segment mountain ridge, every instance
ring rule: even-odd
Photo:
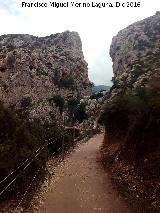
[[[92,91],[96,93],[102,91],[102,90],[109,91],[109,89],[112,87],[105,85],[95,85],[92,87]]]

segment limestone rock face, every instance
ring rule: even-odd
[[[71,94],[75,97],[79,96],[90,95],[91,91],[88,76],[87,64],[84,60],[81,41],[78,33],[66,31],[63,33],[57,33],[57,34],[44,37],[37,37],[29,35],[6,35],[0,36],[0,99],[7,105],[13,105],[17,108],[20,108],[23,103],[27,102],[29,108],[30,116],[39,118],[41,117],[46,119],[55,107],[49,105],[49,100],[55,95],[60,95],[64,98],[70,94]]]
[[[110,55],[112,59],[113,63],[113,68],[114,76],[113,81],[114,85],[112,89],[112,96],[125,91],[129,90],[133,90],[138,87],[142,87],[146,85],[148,81],[153,77],[158,78],[160,77],[160,12],[157,12],[155,15],[146,19],[133,24],[122,30],[118,34],[118,35],[113,38],[112,43],[110,50]]]
[[[101,129],[101,127],[102,126],[98,125],[98,121],[99,115],[102,111],[102,107],[104,104],[106,100],[106,96],[108,93],[108,91],[103,91],[96,94],[94,94],[90,96],[84,96],[83,99],[80,100],[80,103],[83,103],[85,105],[85,109],[88,119],[83,121],[84,122],[80,124],[79,127],[81,130],[81,127],[85,129]]]

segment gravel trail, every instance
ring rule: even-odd
[[[81,144],[76,148],[74,152],[67,157],[64,162],[61,162],[59,166],[55,169],[54,182],[52,186],[50,191],[46,195],[45,200],[39,211],[41,213],[105,213],[129,213],[130,211],[127,206],[124,200],[119,196],[111,182],[109,176],[102,168],[99,161],[98,161],[100,153],[99,150],[103,140],[103,135],[102,134],[92,137],[87,143]]]

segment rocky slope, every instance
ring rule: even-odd
[[[110,55],[112,59],[113,63],[113,68],[114,76],[113,80],[114,86],[112,89],[112,97],[116,94],[122,93],[124,91],[134,89],[140,86],[145,86],[152,77],[159,78],[160,76],[160,59],[159,61],[160,55],[160,12],[157,12],[155,15],[146,19],[133,24],[129,26],[125,29],[120,31],[117,36],[113,37],[112,44],[110,50]]]
[[[7,106],[11,105],[15,107],[16,109],[23,108],[28,110],[30,118],[38,118],[50,121],[54,116],[54,119],[59,119],[59,110],[55,106],[52,100],[55,95],[59,95],[64,98],[70,95],[77,97],[82,97],[91,93],[89,78],[88,80],[87,64],[84,60],[81,41],[78,33],[66,31],[63,33],[57,33],[57,34],[44,37],[37,37],[29,35],[6,35],[0,36],[0,98]]]
[[[106,131],[104,147],[105,152],[104,157],[110,164],[112,163],[112,170],[115,174],[117,180],[121,183],[125,194],[129,191],[133,192],[133,200],[129,194],[128,196],[132,199],[130,201],[132,205],[134,201],[142,208],[137,212],[153,212],[156,208],[158,213],[160,209],[160,201],[159,197],[160,193],[160,168],[159,164],[160,156],[160,80],[160,11],[155,15],[146,19],[133,24],[119,32],[113,39],[110,51],[113,63],[113,73],[114,71],[113,85],[107,98],[106,105],[103,112],[100,117],[99,121],[105,125]],[[146,210],[142,202],[143,199],[148,199],[147,204],[151,203],[151,207]]]
[[[98,93],[90,96],[84,96],[84,98],[80,100],[80,103],[85,105],[85,110],[87,117],[87,119],[82,123],[78,126],[84,126],[84,129],[91,129],[89,130],[98,129],[96,130],[101,129],[101,126],[98,125],[97,121],[100,113],[102,109],[102,107],[106,99],[106,97],[107,91],[103,91]]]

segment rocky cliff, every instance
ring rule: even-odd
[[[133,90],[139,86],[144,87],[149,81],[152,77],[159,78],[160,76],[160,59],[159,61],[160,55],[160,12],[157,12],[155,15],[146,19],[133,24],[122,30],[113,38],[112,43],[110,50],[110,55],[112,59],[113,63],[113,68],[114,76],[113,81],[114,85],[112,89],[112,96],[122,93],[127,90]]]
[[[57,33],[57,34],[44,37],[37,37],[29,35],[4,35],[0,36],[0,98],[7,106],[12,104],[16,108],[28,108],[30,118],[42,118],[46,120],[50,120],[52,114],[54,118],[59,113],[58,110],[53,103],[51,105],[51,100],[55,95],[59,95],[64,98],[69,95],[76,97],[82,97],[91,93],[90,84],[88,77],[87,66],[83,56],[81,40],[78,34],[79,33],[66,31],[63,33]]]
[[[138,212],[159,212],[160,208],[160,202],[159,198],[160,192],[160,168],[159,164],[160,158],[160,81],[160,14],[158,11],[155,15],[146,19],[133,24],[119,32],[113,39],[110,51],[113,63],[113,70],[114,74],[113,81],[113,85],[107,98],[107,102],[103,112],[100,117],[99,122],[104,124],[106,129],[104,148],[104,158],[105,162],[112,165],[112,170],[116,179],[124,189],[126,194],[128,194],[131,198],[129,201],[133,206],[134,202],[142,209],[138,209]],[[141,202],[147,198],[148,207]]]

